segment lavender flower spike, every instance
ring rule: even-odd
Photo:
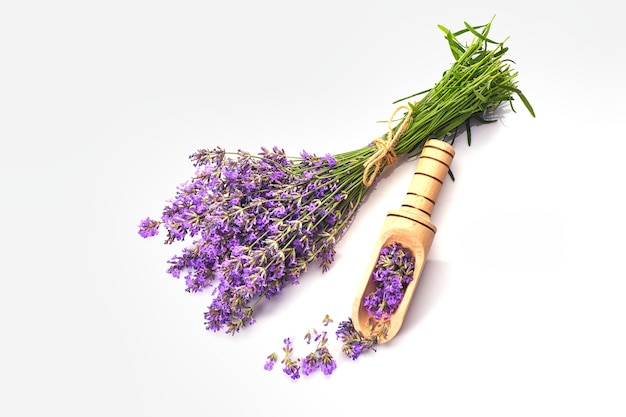
[[[364,190],[360,176],[346,176],[347,166],[361,164],[366,155],[347,155],[343,159],[328,155],[320,157],[303,152],[302,158],[288,158],[283,151],[275,147],[271,151],[264,148],[256,157],[240,150],[235,157],[229,157],[220,147],[211,151],[201,150],[190,156],[196,167],[195,177],[178,187],[176,196],[168,202],[159,221],[147,219],[140,223],[140,234],[145,237],[153,236],[160,225],[167,232],[166,243],[194,238],[192,244],[170,259],[168,273],[177,278],[184,278],[188,292],[201,292],[211,285],[214,297],[204,316],[206,329],[234,334],[244,327],[254,323],[254,307],[263,299],[269,299],[279,294],[288,286],[298,284],[302,274],[313,261],[319,260],[323,271],[327,270],[334,259],[335,245],[356,212]]]
[[[284,364],[283,371],[284,373],[291,377],[291,379],[295,380],[300,378],[300,359],[293,360],[291,356],[293,350],[292,343],[289,337],[284,340],[284,348],[283,346],[284,357],[282,361],[280,362]]]

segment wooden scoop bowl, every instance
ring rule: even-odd
[[[377,343],[386,343],[397,335],[403,322],[418,282],[437,229],[430,219],[439,192],[448,173],[455,152],[451,145],[441,140],[430,140],[425,143],[412,180],[405,198],[400,208],[388,212],[367,267],[365,274],[352,307],[352,318],[355,329],[365,336],[371,336],[373,328],[377,335]],[[381,249],[394,243],[400,244],[414,256],[415,264],[413,279],[408,285],[399,306],[389,318],[378,321],[367,310],[363,305],[363,297],[375,290],[375,284],[371,278],[379,257]]]

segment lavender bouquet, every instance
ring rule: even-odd
[[[454,33],[441,26],[455,61],[433,88],[403,99],[422,98],[399,106],[390,119],[387,132],[367,145],[350,152],[320,156],[303,152],[298,157],[288,156],[278,147],[262,148],[258,154],[241,151],[230,153],[218,147],[210,150],[198,150],[189,157],[197,169],[192,178],[179,186],[174,197],[166,205],[159,220],[147,218],[139,223],[139,234],[144,237],[155,236],[161,228],[166,230],[165,244],[190,239],[192,244],[169,260],[168,273],[177,278],[184,277],[188,292],[212,290],[213,299],[204,316],[206,329],[234,334],[244,327],[255,322],[254,310],[260,301],[276,297],[286,286],[297,284],[311,262],[319,261],[323,271],[327,271],[333,261],[337,242],[345,232],[379,173],[400,155],[417,154],[427,139],[453,137],[458,127],[469,126],[470,120],[486,121],[485,115],[518,96],[534,117],[533,109],[517,87],[516,74],[505,55],[508,49],[503,42],[494,42],[488,38],[491,22],[485,25],[473,27],[466,23],[464,29]],[[466,46],[461,43],[460,36],[468,34],[473,38]],[[394,126],[394,116],[403,111],[403,115]]]

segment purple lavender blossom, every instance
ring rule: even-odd
[[[158,234],[159,230],[160,222],[156,220],[153,220],[148,217],[140,222],[139,227],[139,235],[145,238],[154,236]]]
[[[328,349],[328,336],[326,331],[319,332],[313,328],[312,331],[307,332],[304,339],[308,345],[313,341],[317,342],[315,349],[303,358],[293,359],[293,341],[289,338],[283,339],[283,349],[284,355],[281,362],[283,365],[283,372],[293,379],[299,379],[301,375],[308,376],[319,370],[325,375],[331,375],[337,367],[337,363]],[[277,360],[277,355],[274,353],[267,357],[265,365],[265,370],[271,370]],[[325,327],[333,321],[327,314],[322,322]]]
[[[382,248],[376,265],[372,274],[372,279],[375,284],[375,289],[364,297],[363,304],[366,308],[369,314],[374,316],[376,320],[386,320],[395,312],[402,300],[407,286],[413,279],[413,274],[415,267],[415,259],[412,253],[396,242]]]
[[[167,231],[166,244],[194,238],[191,245],[169,260],[168,272],[175,278],[184,278],[188,292],[200,292],[210,287],[214,298],[204,315],[206,329],[236,334],[241,328],[254,323],[253,309],[261,299],[269,299],[281,293],[287,286],[297,284],[311,262],[319,260],[323,271],[327,270],[334,259],[335,245],[355,213],[364,191],[360,176],[345,177],[346,165],[362,163],[355,155],[351,160],[338,160],[330,155],[319,157],[303,152],[301,159],[288,158],[283,151],[275,147],[272,151],[265,149],[257,156],[241,151],[234,157],[228,157],[223,149],[201,150],[190,156],[197,169],[194,177],[178,187],[175,197],[168,202],[159,221],[147,219],[140,223],[140,234],[144,237],[154,236],[161,226]]]
[[[320,365],[319,358],[316,352],[312,352],[302,359],[302,374],[307,376],[319,369]]]
[[[273,354],[268,355],[267,359],[265,363],[264,368],[265,370],[270,371],[274,368],[274,366],[277,361],[277,354],[275,353],[271,353]]]
[[[293,347],[290,338],[286,338],[284,341],[284,348],[283,346],[284,359],[280,362],[284,364],[283,368],[283,372],[288,375],[291,379],[295,380],[300,378],[300,359],[293,360],[291,356],[293,351]]]
[[[335,360],[332,356],[327,347],[323,346],[325,347],[319,349],[317,353],[319,357],[319,367],[322,371],[324,375],[331,375],[337,367],[337,364]]]
[[[291,379],[295,380],[300,378],[300,368],[298,364],[297,366],[297,362],[291,361],[287,361],[283,369],[284,373],[288,375]]]
[[[339,323],[338,329],[336,332],[337,339],[342,342],[342,350],[350,359],[355,360],[364,352],[371,349],[375,351],[374,347],[377,343],[377,336],[373,334],[367,337],[358,332],[355,328],[352,319],[348,317],[348,319]]]
[[[313,337],[311,332],[308,332],[305,337],[307,344],[310,343],[312,337],[317,343],[316,349],[312,352],[302,359],[302,375],[309,375],[318,370],[320,370],[326,375],[331,375],[336,368],[336,362],[334,359],[327,346],[328,340],[327,332],[318,333],[314,328],[313,331]],[[323,322],[325,326],[332,321],[327,315]]]

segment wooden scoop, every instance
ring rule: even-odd
[[[360,286],[352,308],[352,316],[355,329],[365,336],[372,335],[372,328],[378,334],[377,343],[385,343],[397,335],[404,320],[436,232],[436,226],[429,221],[441,187],[448,174],[451,163],[455,153],[452,146],[442,140],[430,140],[425,143],[409,188],[401,207],[388,213],[368,264],[364,278]],[[415,257],[415,267],[412,281],[408,284],[401,302],[395,312],[386,320],[377,321],[363,305],[363,298],[375,290],[375,284],[371,278],[379,257],[381,249],[394,243],[400,244]]]

